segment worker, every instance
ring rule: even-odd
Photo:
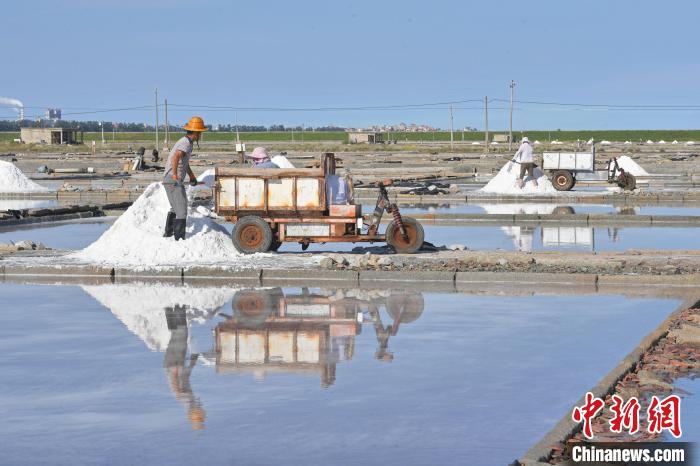
[[[265,148],[263,147],[256,147],[250,156],[253,160],[253,168],[280,168],[279,166],[272,162]]]
[[[524,186],[524,179],[526,172],[533,182],[534,186],[537,187],[538,183],[536,178],[534,175],[534,165],[533,148],[528,138],[523,136],[522,141],[513,159],[513,161],[520,164],[520,173],[517,181],[518,187],[522,189]]]
[[[202,132],[207,131],[202,118],[194,115],[184,127],[186,134],[176,142],[169,154],[166,164],[163,184],[171,207],[167,216],[164,237],[174,236],[176,241],[185,238],[188,203],[184,182],[185,177],[187,173],[190,185],[195,186],[199,184],[196,177],[190,168],[189,161],[193,147],[193,143],[200,140]]]

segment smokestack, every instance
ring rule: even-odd
[[[19,116],[19,120],[24,120],[24,106],[22,102],[14,98],[0,97],[0,105],[12,106]]]

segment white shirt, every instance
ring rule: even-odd
[[[533,154],[533,149],[531,145],[527,142],[523,142],[518,149],[515,155],[514,159],[521,163],[531,163],[534,161]]]

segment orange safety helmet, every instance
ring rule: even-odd
[[[201,132],[209,131],[204,124],[204,122],[202,118],[198,116],[194,116],[189,119],[188,123],[183,128],[188,131]]]

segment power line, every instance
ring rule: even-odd
[[[336,107],[246,107],[224,106],[199,105],[183,104],[169,104],[172,106],[196,109],[239,111],[277,111],[281,112],[290,111],[340,111],[373,110],[407,109],[422,108],[434,108],[439,109],[441,105],[448,109],[450,105],[474,102],[481,102],[481,99],[465,99],[465,100],[412,104],[372,106]]]
[[[700,105],[663,105],[641,104],[593,104],[577,103],[555,102],[536,101],[514,100],[514,102],[523,104],[544,105],[559,106],[578,107],[597,108],[620,109],[672,109],[676,110],[689,109],[700,109]],[[491,99],[495,101],[508,102],[506,99]]]

